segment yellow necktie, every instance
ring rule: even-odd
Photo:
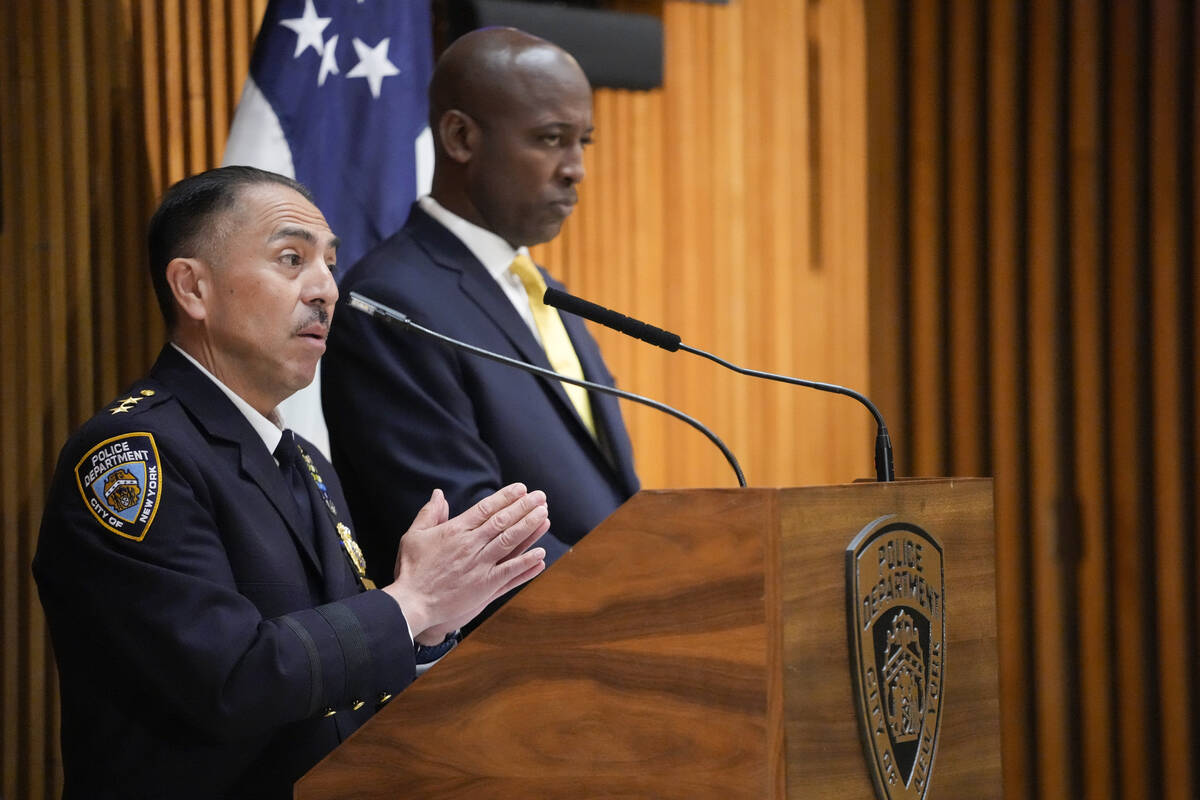
[[[571,377],[582,379],[583,375],[581,367],[557,309],[545,305],[543,301],[546,285],[541,274],[529,257],[523,254],[518,254],[509,268],[521,281],[527,293],[534,320],[549,362],[555,371]],[[589,431],[595,436],[595,428],[587,389],[563,382],[563,387]]]

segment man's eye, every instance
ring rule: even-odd
[[[551,146],[558,146],[562,141],[562,134],[546,134],[542,136],[543,142]]]
[[[303,262],[302,258],[299,254],[293,253],[283,254],[281,259],[286,265],[294,267],[302,266]]]

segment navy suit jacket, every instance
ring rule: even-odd
[[[519,481],[547,493],[552,527],[543,541],[551,560],[585,535],[638,489],[631,446],[615,397],[591,393],[597,439],[590,435],[560,383],[456,350],[416,334],[384,325],[343,302],[353,290],[394,308],[434,331],[549,369],[543,349],[490,274],[457,237],[415,205],[405,226],[349,270],[340,283],[343,301],[335,318],[323,364],[323,402],[335,465],[343,476],[370,569],[380,576],[392,570],[400,533],[437,486],[445,490],[453,516],[507,483]],[[561,315],[587,380],[613,385],[596,343],[578,317]],[[548,284],[562,287],[547,275]]]
[[[398,692],[415,678],[414,649],[398,605],[381,591],[362,591],[326,512],[315,514],[317,530],[303,536],[297,503],[282,472],[251,425],[216,385],[171,347],[166,347],[149,376],[83,426],[63,448],[49,495],[33,567],[53,640],[61,686],[65,797],[291,797],[292,783],[364,721],[385,695]],[[315,448],[307,446],[343,522],[350,521],[337,476]],[[309,493],[324,510],[313,483]]]

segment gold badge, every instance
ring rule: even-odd
[[[849,636],[855,700],[867,760],[879,800],[923,800],[930,784],[939,732],[945,675],[945,595],[942,545],[931,535],[917,526],[886,516],[870,524],[853,539],[846,552]]]
[[[343,546],[355,568],[356,572],[366,588],[371,589],[375,588],[373,582],[366,577],[366,564],[364,556],[350,529],[342,522],[336,523],[336,529]]]

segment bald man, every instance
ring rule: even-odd
[[[354,290],[401,311],[424,326],[484,348],[547,368],[563,365],[555,336],[538,325],[542,287],[537,280],[562,288],[548,273],[529,264],[523,279],[518,271],[529,246],[553,240],[577,201],[577,187],[584,177],[583,150],[593,135],[591,89],[575,59],[554,44],[514,29],[485,29],[462,36],[448,48],[436,66],[430,89],[431,123],[435,144],[435,169],[431,194],[418,199],[405,226],[349,270],[340,285],[344,296]],[[561,382],[533,376],[379,324],[365,315],[346,313],[333,328],[325,361],[324,404],[336,467],[343,476],[368,564],[392,564],[397,547],[394,519],[411,517],[435,487],[441,487],[455,513],[510,482],[520,481],[543,488],[554,511],[554,526],[543,539],[548,563],[578,541],[638,489],[630,442],[615,398],[583,391],[571,398]],[[560,317],[581,374],[593,382],[614,383],[595,343],[579,319],[565,313]]]

